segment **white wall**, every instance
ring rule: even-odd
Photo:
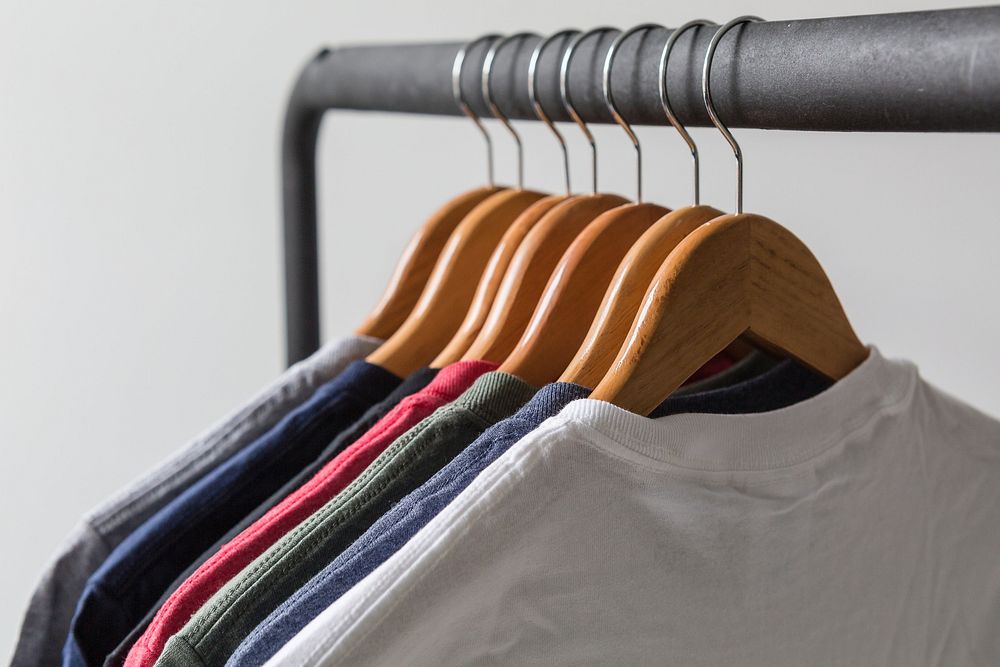
[[[645,0],[616,3],[588,0],[573,3],[517,0],[489,5],[452,0],[433,2],[243,0],[220,3],[111,0],[94,3],[5,0],[0,7],[0,463],[2,562],[0,569],[0,656],[11,650],[22,607],[44,562],[82,512],[159,460],[279,372],[283,355],[277,151],[284,96],[297,69],[320,45],[341,42],[461,39],[485,32],[661,22],[672,26],[697,15],[722,20],[751,11],[772,19],[932,8],[935,3],[888,0],[701,2],[696,6]],[[860,334],[890,355],[914,358],[929,379],[993,414],[1000,414],[1000,357],[994,353],[1000,330],[994,287],[1000,279],[997,175],[1000,171],[1000,136],[833,135],[739,131],[747,158],[746,208],[776,217],[807,241],[827,268]],[[325,328],[329,334],[348,332],[375,301],[408,235],[439,202],[479,181],[483,166],[479,140],[466,121],[343,113],[326,123],[321,145]],[[641,131],[649,161],[647,191],[652,199],[683,206],[689,193],[687,160],[678,140],[664,128]],[[715,131],[702,130],[705,200],[727,209],[732,202],[732,159]],[[630,147],[615,127],[599,132],[605,188],[633,192]],[[558,156],[549,138],[535,126],[525,128],[530,186],[559,189]],[[511,174],[512,157],[502,141],[500,174]]]

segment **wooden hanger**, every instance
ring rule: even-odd
[[[475,207],[462,221],[449,238],[414,309],[395,333],[366,358],[402,378],[430,362],[448,343],[460,325],[470,304],[478,282],[492,253],[509,227],[529,206],[544,197],[543,193],[528,190],[512,189],[492,195]]]
[[[448,238],[463,218],[478,204],[491,195],[504,189],[496,186],[484,186],[462,193],[446,203],[431,216],[411,239],[399,260],[387,286],[379,302],[356,330],[357,334],[387,339],[395,332],[413,309]]]
[[[564,253],[578,236],[604,212],[627,203],[626,199],[609,193],[568,198],[550,210],[527,235],[518,248],[503,278],[493,305],[481,330],[464,355],[464,359],[481,359],[500,363],[508,357],[523,333],[539,301],[546,284]]]
[[[605,101],[615,121],[623,129],[635,148],[637,161],[637,202],[609,210],[597,217],[568,248],[551,277],[524,333],[500,368],[538,386],[554,381],[563,373],[590,327],[605,291],[623,258],[634,243],[653,223],[669,212],[667,208],[642,202],[642,171],[641,148],[637,137],[615,105],[611,84],[614,59],[619,46],[634,33],[659,26],[644,24],[619,34],[608,49],[604,63],[602,83]]]
[[[690,206],[670,212],[655,222],[631,247],[620,264],[608,288],[595,318],[580,347],[559,380],[593,388],[604,377],[618,353],[629,331],[646,291],[666,257],[688,234],[709,220],[723,214],[716,209],[706,206]]]
[[[869,352],[856,336],[825,273],[808,248],[790,232],[766,217],[750,214],[727,215],[704,224],[683,240],[665,261],[646,294],[641,309],[612,367],[590,395],[594,399],[607,401],[638,414],[647,415],[708,360],[743,334],[762,347],[791,357],[833,380],[841,379],[865,359]]]
[[[632,247],[619,267],[606,293],[596,317],[581,346],[560,380],[591,388],[595,387],[605,375],[618,353],[627,335],[647,289],[667,256],[688,234],[705,222],[724,214],[715,208],[700,205],[700,163],[697,145],[674,113],[669,97],[667,70],[670,54],[678,39],[688,30],[711,24],[708,20],[698,19],[686,23],[672,31],[661,52],[658,74],[660,101],[666,117],[687,145],[693,161],[693,193],[694,205],[670,212],[651,226]]]
[[[565,369],[589,328],[606,288],[627,251],[648,227],[668,211],[664,208],[648,204],[629,204],[606,211],[590,223],[570,245],[558,263],[523,334],[511,353],[501,365],[499,370],[515,375],[536,386],[541,386],[557,379]]]
[[[709,117],[730,144],[737,159],[737,214],[719,217],[697,228],[670,253],[647,291],[640,310],[613,365],[591,394],[592,399],[607,401],[646,416],[696,370],[742,335],[768,350],[786,355],[834,380],[841,379],[868,357],[868,349],[859,341],[823,269],[804,243],[776,222],[765,217],[742,212],[742,152],[734,137],[720,120],[712,102],[710,79],[712,57],[722,37],[731,28],[757,17],[740,17],[721,26],[710,41],[703,70],[702,91]]]
[[[546,197],[529,207],[508,230],[495,251],[480,282],[466,317],[453,339],[430,365],[434,367],[442,367],[463,358],[478,358],[465,355],[480,333],[497,298],[498,292],[516,252],[522,245],[527,235],[553,208],[570,198],[571,189],[567,146],[563,137],[544,109],[537,97],[537,83],[538,63],[546,47],[554,41],[563,39],[579,32],[574,30],[563,30],[539,41],[532,52],[528,66],[528,94],[536,115],[550,130],[560,146],[563,156],[566,195]],[[523,329],[523,322],[515,335],[515,341]],[[541,280],[542,285],[547,278],[547,273]],[[533,302],[528,308],[535,307]]]
[[[577,112],[569,96],[568,77],[573,54],[579,44],[590,36],[614,30],[610,28],[598,28],[581,34],[576,31],[564,31],[549,39],[560,37],[565,33],[578,33],[563,52],[560,70],[560,87],[562,102],[566,111],[582,131],[592,150],[592,194],[570,198],[549,212],[523,242],[505,276],[495,303],[481,332],[465,354],[465,359],[485,359],[501,363],[508,358],[521,338],[539,303],[545,287],[562,256],[580,234],[600,216],[609,210],[626,204],[627,200],[615,195],[597,194],[597,160],[596,143],[592,133]],[[561,136],[532,93],[537,70],[530,68],[529,89],[536,112],[556,135],[563,149],[568,191],[569,187],[568,155]],[[536,47],[532,64],[536,64],[545,42]]]
[[[517,147],[518,188],[494,194],[475,207],[452,234],[415,308],[393,336],[369,356],[367,360],[403,377],[432,361],[452,339],[466,315],[478,284],[488,262],[507,230],[528,207],[544,197],[543,193],[523,189],[523,148],[520,136],[495,102],[492,91],[492,71],[496,54],[505,43],[525,37],[529,33],[521,33],[505,38],[492,35],[483,38],[493,41],[485,54],[481,72],[481,91],[491,112],[511,134]],[[464,48],[456,58],[452,79],[454,96],[464,105],[460,82]],[[466,104],[462,109],[475,118]]]
[[[374,309],[357,329],[356,333],[386,339],[395,333],[413,309],[425,287],[435,264],[452,232],[471,210],[490,196],[507,188],[495,186],[492,143],[491,137],[482,122],[467,103],[464,97],[461,81],[466,55],[471,48],[481,41],[497,39],[497,35],[486,35],[470,42],[458,50],[452,67],[452,93],[456,105],[473,123],[484,139],[486,147],[488,185],[465,192],[446,203],[427,221],[410,241],[401,257],[381,299]]]
[[[528,207],[509,227],[495,249],[480,280],[471,304],[460,327],[441,353],[429,365],[434,368],[441,368],[462,358],[465,353],[480,332],[494,302],[505,274],[516,252],[527,235],[550,209],[565,200],[565,196],[551,195],[538,200]]]

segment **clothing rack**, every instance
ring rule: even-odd
[[[978,8],[742,24],[724,37],[713,60],[713,98],[721,116],[730,127],[819,131],[910,132],[1000,132],[1000,6]],[[287,356],[290,365],[320,347],[320,325],[317,220],[316,146],[319,128],[327,109],[346,109],[460,116],[451,89],[452,65],[463,42],[340,47],[322,50],[304,66],[292,90],[286,110],[282,147]],[[659,56],[670,32],[656,30],[636,35],[619,50],[612,79],[615,101],[632,124],[667,125],[659,100],[657,76]],[[710,125],[701,97],[701,70],[713,26],[685,32],[672,52],[667,73],[671,101],[679,121],[692,126]],[[586,40],[578,47],[569,76],[570,95],[582,118],[589,122],[614,122],[602,101],[601,76],[602,59],[614,37],[613,33]],[[498,52],[493,71],[494,92],[499,108],[512,119],[536,120],[527,92],[528,58],[538,39],[528,38]],[[559,62],[563,45],[555,41],[538,60],[538,100],[555,121],[569,121],[559,97]],[[466,100],[478,116],[492,118],[481,93],[479,75],[488,44],[482,43],[468,52],[461,83]]]

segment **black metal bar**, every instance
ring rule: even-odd
[[[294,86],[286,112],[282,140],[282,187],[283,191],[286,339],[286,357],[289,365],[306,357],[318,348],[320,343],[319,268],[317,214],[316,144],[324,110],[302,102],[310,87],[309,77],[311,68],[307,67]],[[320,63],[325,55],[322,51],[312,63]]]
[[[1000,7],[977,8],[746,24],[732,30],[720,44],[713,65],[713,96],[721,117],[732,127],[797,130],[905,132],[1000,132]],[[460,43],[442,43],[346,47],[323,51],[306,65],[295,86],[287,110],[282,141],[288,358],[290,363],[309,355],[319,344],[319,299],[316,239],[316,137],[324,112],[332,108],[458,115],[451,93],[451,67]],[[616,101],[630,123],[666,124],[657,93],[657,65],[668,31],[658,30],[637,36],[621,47],[612,79]],[[708,125],[700,90],[702,63],[713,28],[692,30],[680,38],[672,54],[667,75],[671,99],[677,116],[688,125]],[[580,45],[568,78],[571,96],[583,118],[592,122],[611,122],[601,95],[600,69],[613,34]],[[527,64],[534,39],[502,51],[495,62],[494,83],[498,105],[513,119],[534,119],[527,93]],[[539,62],[539,100],[554,120],[569,120],[559,100],[558,70],[561,48],[549,48]],[[485,44],[469,52],[461,84],[474,111],[489,116],[478,85]]]

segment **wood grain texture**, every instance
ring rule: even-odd
[[[706,206],[691,206],[672,211],[659,219],[635,242],[619,266],[584,341],[559,381],[571,382],[590,388],[595,387],[604,376],[617,356],[634,320],[647,290],[666,257],[688,234],[705,222],[724,214],[716,209]]]
[[[664,262],[644,298],[642,307],[615,362],[590,396],[646,416],[695,371],[742,334],[764,347],[791,357],[834,380],[842,378],[866,358],[869,350],[859,341],[823,269],[807,247],[791,233],[771,219],[751,214],[725,215],[702,225],[681,242]]]
[[[553,271],[567,249],[585,228],[606,211],[627,204],[628,200],[616,195],[598,194],[572,197],[550,210],[528,234],[515,254],[507,271],[503,277],[496,299],[480,332],[464,355],[464,359],[481,359],[501,363],[507,358],[522,335],[538,304],[542,293]]]
[[[591,324],[605,292],[620,263],[635,241],[657,220],[669,211],[665,208],[651,204],[633,203],[606,211],[587,226],[566,250],[555,269],[522,336],[499,370],[513,374],[536,386],[542,386],[559,378],[578,349]]]
[[[441,368],[462,358],[481,330],[495,300],[505,274],[516,252],[527,235],[543,218],[551,209],[568,198],[564,195],[551,195],[538,200],[526,209],[507,230],[493,253],[478,285],[470,307],[459,329],[445,348],[429,365],[433,368]]]
[[[491,195],[505,189],[498,187],[480,187],[461,194],[451,199],[430,216],[411,239],[400,258],[379,302],[356,330],[357,334],[387,339],[399,328],[416,304],[449,237],[464,217],[477,205]]]
[[[506,231],[526,208],[543,197],[543,193],[525,190],[505,190],[489,196],[473,208],[450,236],[414,309],[395,333],[366,359],[402,377],[428,364],[445,346],[457,330],[467,311],[479,280],[493,251]]]

